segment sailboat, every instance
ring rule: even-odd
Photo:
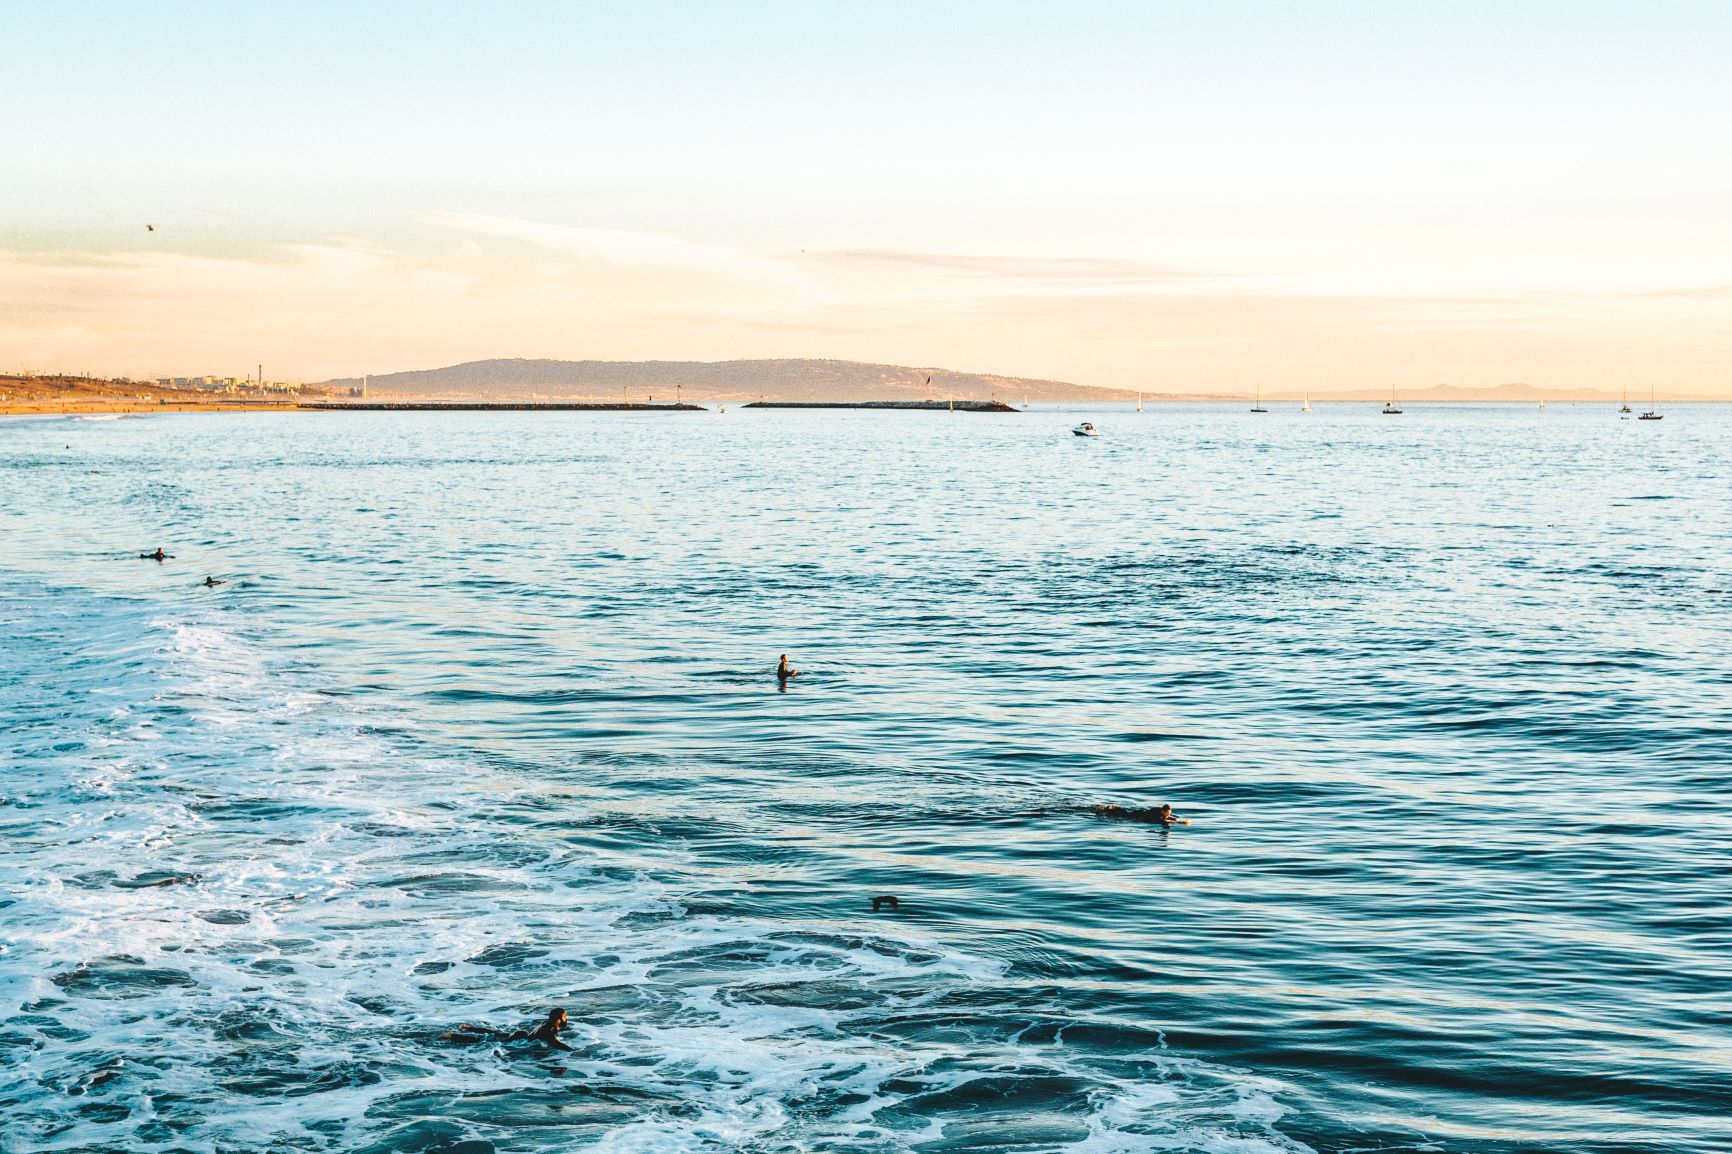
[[[1144,411],[1142,396],[1140,390],[1137,395],[1136,412],[1141,413]]]
[[[1621,403],[1618,413],[1622,414],[1628,414],[1632,412],[1627,399],[1627,384],[1623,387]]]
[[[1265,413],[1269,411],[1261,405],[1260,396],[1260,382],[1255,386],[1254,393],[1254,402],[1250,411],[1254,413]]]
[[[1305,398],[1302,405],[1302,412],[1307,413],[1312,413],[1312,408],[1308,398]]]
[[[1381,412],[1386,415],[1390,415],[1401,414],[1403,410],[1397,405],[1395,387],[1392,385],[1391,394],[1391,399],[1383,407]]]
[[[1658,412],[1654,397],[1654,387],[1651,383],[1650,390],[1650,408],[1638,416],[1638,420],[1659,420],[1663,419],[1663,415]]]

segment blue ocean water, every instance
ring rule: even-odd
[[[1732,412],[1684,405],[1642,424],[1602,409],[1326,407],[1256,416],[1225,406],[1092,413],[1100,439],[1068,435],[1081,413],[265,414],[0,422],[0,1148],[9,1151],[1303,1151],[1725,1151],[1732,1130]],[[440,1040],[459,1022],[516,1028],[554,1004],[570,1010],[570,1055]],[[1171,831],[1099,819],[1093,805],[1168,803],[1194,823]],[[804,671],[782,692],[770,672],[783,651]]]

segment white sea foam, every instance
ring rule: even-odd
[[[394,743],[242,637],[212,622],[160,618],[143,630],[156,650],[120,679],[80,669],[66,683],[67,731],[87,739],[75,752],[37,757],[24,786],[40,830],[1,865],[15,897],[0,944],[1,1028],[18,1039],[0,1084],[14,1138],[32,1150],[356,1150],[378,1140],[411,1150],[460,1134],[522,1150],[916,1149],[971,1121],[970,1086],[1030,1075],[1093,1088],[1046,1118],[1054,1147],[1083,1151],[1204,1150],[1227,1154],[1296,1149],[1272,1129],[1280,1108],[1234,1074],[1152,1053],[1106,1061],[1068,1044],[1017,1044],[1028,1024],[991,1007],[1005,964],[922,937],[685,910],[678,863],[655,870],[568,843],[559,821],[520,829],[491,817],[500,802],[541,797],[545,782]],[[460,1021],[513,1025],[556,1001],[571,1010],[574,1053],[555,1061],[437,1040]],[[969,1023],[928,1033],[904,1028],[927,1014],[941,1020],[967,1001]],[[128,699],[81,705],[83,682],[100,676]]]

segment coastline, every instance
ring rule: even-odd
[[[0,416],[61,416],[187,412],[244,412],[297,410],[303,407],[293,402],[261,401],[255,402],[187,401],[157,402],[133,401],[102,401],[83,399],[43,399],[28,401],[0,401]]]

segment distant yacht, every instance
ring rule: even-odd
[[[1254,402],[1250,411],[1254,413],[1265,413],[1269,411],[1261,405],[1260,396],[1260,382],[1255,386],[1254,393]]]
[[[1392,385],[1391,398],[1383,407],[1381,412],[1386,415],[1400,414],[1403,410],[1397,405],[1396,393]]]
[[[1073,428],[1073,434],[1077,436],[1088,437],[1095,437],[1099,435],[1097,430],[1090,422],[1084,421]]]
[[[1144,411],[1142,393],[1139,391],[1137,395],[1136,412],[1141,413]]]
[[[1307,397],[1303,402],[1301,411],[1305,413],[1312,413],[1312,408]]]
[[[1663,415],[1658,411],[1654,396],[1654,387],[1651,383],[1650,390],[1650,408],[1638,416],[1638,420],[1659,420],[1663,419]]]
[[[1627,384],[1623,387],[1621,403],[1618,413],[1622,414],[1629,414],[1633,411],[1628,404],[1627,395]]]
[[[1546,408],[1546,403],[1543,399],[1538,404],[1539,409],[1543,412]]]

